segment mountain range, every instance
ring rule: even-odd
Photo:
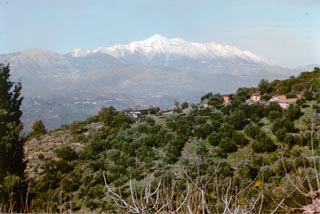
[[[81,120],[95,113],[103,106],[112,105],[119,109],[138,106],[159,106],[163,108],[172,106],[175,100],[194,102],[203,94],[210,91],[217,93],[228,93],[233,92],[239,87],[255,85],[260,79],[265,78],[270,80],[286,78],[302,71],[297,69],[289,69],[278,66],[267,60],[248,51],[244,51],[232,46],[215,43],[203,43],[189,42],[179,38],[169,39],[160,35],[155,35],[147,39],[123,45],[115,45],[111,47],[101,47],[91,50],[77,48],[65,54],[60,54],[52,51],[40,49],[29,49],[25,51],[0,55],[0,62],[10,63],[13,79],[22,82],[25,100],[23,106],[25,127],[28,131],[34,121],[41,119],[49,129],[56,128],[62,124],[68,123],[74,120]]]

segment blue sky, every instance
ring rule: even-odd
[[[114,44],[125,43],[136,40],[143,40],[155,34],[159,34],[171,38],[179,37],[190,41],[205,42],[213,41],[236,46],[241,49],[249,50],[270,60],[282,66],[293,67],[306,64],[320,63],[320,0],[186,0],[0,0],[0,53],[19,51],[29,48],[42,48],[64,53],[78,47],[92,49],[101,46],[110,46]]]

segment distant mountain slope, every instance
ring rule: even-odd
[[[293,69],[294,71],[299,72],[310,71],[312,70],[316,67],[320,67],[320,64],[311,64],[309,65],[305,65],[299,66]]]
[[[190,42],[180,39],[169,39],[159,35],[156,35],[148,39],[124,45],[117,45],[110,47],[104,47],[93,50],[76,49],[64,55],[47,50],[31,49],[18,53],[0,55],[0,62],[10,62],[14,79],[22,81],[24,88],[23,92],[25,97],[41,99],[45,103],[53,100],[58,105],[64,105],[67,110],[52,110],[53,115],[61,117],[61,121],[48,128],[53,128],[63,123],[70,122],[70,118],[64,122],[66,112],[74,111],[75,106],[71,104],[66,104],[66,100],[77,100],[81,103],[91,104],[94,110],[106,104],[92,104],[100,97],[108,97],[108,100],[117,100],[117,102],[108,102],[108,105],[113,105],[119,108],[141,105],[159,105],[163,107],[172,105],[172,99],[187,100],[196,100],[202,94],[209,91],[224,93],[231,92],[242,86],[253,86],[262,78],[274,79],[285,78],[292,75],[292,71],[273,64],[267,60],[248,51],[244,51],[232,46],[210,43],[205,44]],[[24,108],[28,108],[27,112],[33,112],[31,118],[26,113],[25,117],[30,121],[34,119],[48,120],[46,112],[40,111],[39,118],[35,118],[35,112],[25,105]],[[121,95],[130,99],[120,100]],[[73,120],[80,119],[76,116]],[[77,109],[82,108],[77,105]]]

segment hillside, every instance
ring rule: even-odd
[[[80,122],[75,122],[42,135],[33,134],[34,138],[30,138],[25,145],[27,165],[27,176],[29,180],[30,211],[35,212],[64,212],[153,213],[298,213],[314,209],[319,200],[320,180],[319,162],[320,124],[320,69],[316,68],[310,72],[304,72],[297,76],[282,81],[278,80],[271,82],[262,79],[257,87],[239,88],[235,94],[225,96],[209,93],[201,97],[199,104],[190,106],[186,103],[176,103],[176,107],[173,111],[163,112],[153,109],[129,112],[117,111],[112,107],[102,108],[97,115]]]

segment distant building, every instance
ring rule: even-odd
[[[286,109],[292,104],[296,104],[297,100],[297,98],[291,98],[287,99],[285,95],[277,95],[279,96],[274,96],[269,100],[270,104],[272,102],[280,103],[279,104],[282,108]]]
[[[136,108],[132,109],[133,108],[125,109],[124,112],[131,118],[135,118],[135,119],[142,115],[146,115],[150,113],[150,109],[148,108],[140,108],[138,105]]]
[[[225,104],[225,105],[230,103],[232,98],[232,94],[224,94],[226,95],[222,95],[223,100],[223,104]]]
[[[141,112],[137,111],[131,111],[133,112],[128,112],[127,114],[130,118],[134,118],[134,119],[138,118],[141,114]]]
[[[256,93],[252,93],[250,99],[255,102],[259,102],[261,98],[261,94],[258,92],[254,92]]]

